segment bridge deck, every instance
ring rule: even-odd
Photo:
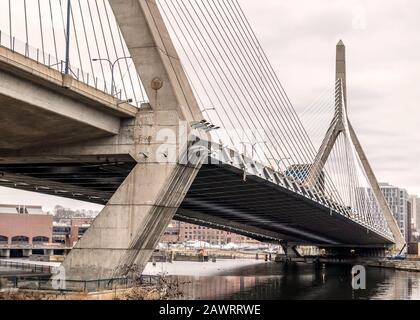
[[[372,246],[390,244],[390,241],[373,232],[368,232],[366,228],[339,213],[332,211],[312,200],[260,177],[248,176],[246,182],[243,179],[243,171],[228,165],[204,165],[200,171],[177,213],[178,219],[216,228],[233,231],[262,240],[286,240],[297,243],[308,244]],[[0,185],[4,186],[66,197],[103,204],[110,198],[134,166],[134,162],[128,158],[122,158],[112,162],[84,162],[45,164],[1,164],[0,171],[4,175],[0,180]]]
[[[2,119],[2,130],[0,130],[0,149],[18,149],[48,145],[72,143],[115,135],[119,133],[121,119],[134,118],[139,109],[126,103],[119,103],[118,99],[51,68],[1,46],[0,48],[0,119]]]

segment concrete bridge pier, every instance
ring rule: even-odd
[[[131,273],[141,273],[149,260],[161,236],[175,214],[185,195],[190,185],[189,181],[195,177],[196,169],[191,167],[175,164],[162,165],[158,164],[138,164],[114,195],[84,236],[70,253],[63,264],[66,272],[66,278],[73,280],[88,280],[105,279],[121,277]]]
[[[23,249],[22,252],[23,253],[22,256],[26,258],[29,258],[32,254],[32,249]]]
[[[373,248],[365,247],[358,247],[352,248],[348,247],[340,248],[341,247],[331,248],[325,248],[325,255],[329,257],[352,258],[356,259],[357,258],[382,258],[386,257],[388,248],[386,247],[371,247]]]
[[[285,253],[286,257],[291,258],[297,258],[302,257],[302,256],[297,249],[297,245],[292,244],[285,242],[287,243],[282,243],[281,245]]]
[[[10,258],[10,250],[8,249],[0,249],[0,257],[3,258]]]
[[[70,253],[63,264],[67,279],[80,280],[116,278],[130,274],[140,274],[149,260],[161,236],[180,206],[186,195],[200,168],[199,160],[195,165],[184,164],[185,151],[188,146],[188,138],[192,132],[191,123],[202,120],[203,116],[199,107],[155,1],[121,0],[111,0],[110,4],[121,30],[134,63],[138,71],[150,101],[149,110],[140,110],[132,130],[128,130],[128,137],[120,139],[117,143],[123,146],[132,141],[134,150],[130,153],[137,163],[132,171],[112,197],[91,227]],[[185,125],[185,132],[180,133],[181,122]],[[177,137],[172,141],[166,141],[175,133]]]

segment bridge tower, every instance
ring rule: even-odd
[[[395,240],[396,247],[399,251],[405,244],[404,238],[380,188],[378,182],[359,140],[351,123],[348,116],[347,105],[347,88],[346,65],[346,47],[341,39],[336,46],[336,83],[335,112],[334,117],[329,127],[311,168],[308,183],[311,186],[315,186],[337,140],[338,136],[342,133],[346,134],[349,138],[354,146],[370,184],[373,192],[377,200]]]
[[[193,130],[190,123],[203,120],[202,115],[156,3],[154,0],[110,0],[111,6],[150,101],[140,109],[136,118],[125,126],[126,133],[118,138],[117,147],[120,151],[130,144],[133,148],[130,154],[136,161],[135,167],[98,216],[91,227],[70,253],[63,264],[67,279],[75,280],[106,279],[124,276],[129,272],[141,273],[149,260],[161,236],[183,200],[200,168],[200,162],[193,165],[184,163],[188,138]]]

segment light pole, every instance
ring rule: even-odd
[[[201,109],[201,112],[215,111],[217,109],[214,107],[209,107]]]
[[[267,142],[265,141],[261,141],[253,143],[249,142],[242,142],[240,143],[244,145],[244,149],[246,150],[245,144],[246,146],[247,144],[252,146],[252,159],[254,159],[254,155],[255,147],[259,144],[264,144]]]
[[[274,160],[278,167],[279,172],[281,168],[281,166],[280,165],[285,162],[283,161],[286,160],[291,160],[291,158],[289,157],[285,157],[283,158],[278,159],[274,158],[270,158],[267,160]]]
[[[66,47],[65,66],[65,74],[68,75],[69,75],[70,71],[70,39],[71,15],[71,0],[68,0],[67,13],[67,23],[66,42]]]
[[[95,62],[100,61],[105,61],[109,63],[111,70],[111,96],[115,97],[114,96],[115,79],[114,74],[115,65],[121,60],[126,59],[131,59],[131,57],[127,57],[122,57],[118,58],[114,61],[108,60],[110,59],[104,58],[93,59],[91,60]]]

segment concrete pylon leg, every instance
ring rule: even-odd
[[[349,121],[349,127],[351,138],[360,159],[363,167],[366,173],[373,192],[379,204],[380,208],[383,213],[389,227],[393,235],[396,245],[397,250],[401,250],[405,244],[405,240],[401,232],[397,222],[389,207],[389,206],[380,188],[379,184],[368,160],[359,140],[351,123]]]
[[[162,234],[178,209],[198,171],[198,168],[177,164],[165,164],[154,163],[150,164],[138,164],[133,170],[94,222],[91,227],[70,253],[63,264],[67,280],[91,280],[117,278],[125,275],[129,272],[133,272],[133,265],[136,269],[135,272],[141,273],[149,260]]]
[[[339,122],[333,121],[330,126],[319,150],[316,156],[313,164],[311,167],[309,177],[307,184],[315,189],[317,188],[321,174],[336,142],[341,132],[341,129],[339,129]]]
[[[286,258],[290,258],[290,259],[302,257],[302,256],[298,250],[296,245],[285,243],[281,244],[281,245],[285,254]]]

